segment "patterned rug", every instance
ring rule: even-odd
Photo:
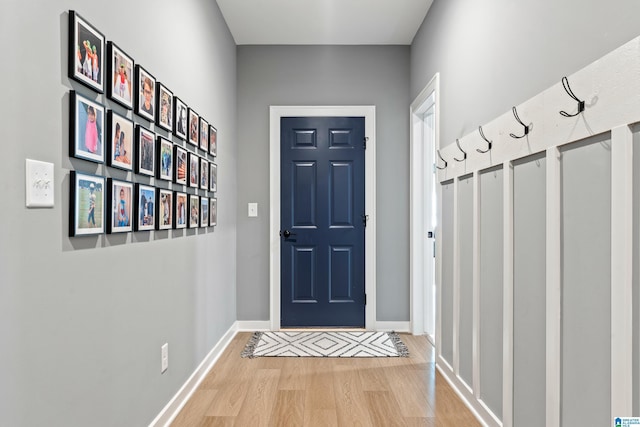
[[[242,357],[358,357],[409,357],[409,351],[396,332],[343,331],[335,332],[313,332],[281,331],[279,332],[255,332],[250,339],[242,353]]]

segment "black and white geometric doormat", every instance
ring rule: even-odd
[[[393,332],[346,331],[326,332],[313,332],[282,331],[278,332],[255,332],[242,353],[242,357],[358,357],[409,357],[409,352],[406,346],[401,340],[397,333]]]

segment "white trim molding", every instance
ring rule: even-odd
[[[365,135],[368,139],[365,154],[365,207],[366,213],[369,217],[365,233],[365,290],[367,297],[367,304],[365,308],[365,329],[374,330],[376,323],[376,113],[375,106],[270,106],[270,228],[269,232],[270,242],[270,329],[274,331],[280,330],[280,316],[281,312],[280,295],[281,272],[280,267],[281,239],[279,235],[280,223],[280,121],[281,117],[365,117]]]

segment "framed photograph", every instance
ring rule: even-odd
[[[200,160],[200,188],[204,190],[208,190],[209,188],[209,163],[206,159],[202,158]]]
[[[210,182],[209,186],[209,190],[212,192],[217,192],[217,164],[216,164],[212,162],[210,164],[210,175],[209,182]]]
[[[172,131],[173,115],[173,93],[166,88],[162,83],[158,82],[156,85],[157,90],[156,97],[157,103],[156,110],[158,111],[157,118],[157,125],[162,128],[168,131]]]
[[[109,131],[108,136],[108,165],[114,167],[126,170],[133,170],[132,160],[134,133],[134,125],[132,121],[118,114],[109,109],[108,114],[107,127]]]
[[[174,194],[175,205],[174,222],[175,223],[174,228],[178,229],[182,229],[187,227],[188,217],[187,219],[188,205],[187,194],[183,192],[177,192],[177,190]]]
[[[173,217],[174,209],[173,205],[174,199],[173,191],[165,189],[159,189],[156,202],[158,211],[157,212],[157,229],[160,230],[170,229],[173,228]]]
[[[130,182],[108,178],[107,189],[108,210],[109,216],[107,223],[107,233],[131,232],[133,229],[132,221],[133,215],[133,184]]]
[[[200,183],[199,178],[199,171],[200,173],[199,164],[200,160],[199,156],[194,153],[190,152],[188,154],[189,159],[188,168],[189,179],[188,186],[191,187],[198,188]]]
[[[174,145],[174,161],[175,165],[174,170],[174,181],[178,184],[187,185],[187,151],[178,145]]]
[[[115,101],[129,110],[133,110],[133,87],[132,80],[134,76],[134,62],[132,58],[112,42],[108,42],[107,46],[108,56],[108,70],[107,93],[109,98]]]
[[[199,227],[199,209],[200,205],[199,196],[195,195],[189,195],[189,203],[188,208],[189,212],[188,227],[191,228],[195,228]]]
[[[187,128],[188,110],[187,105],[183,102],[176,96],[174,99],[174,127],[173,131],[174,135],[175,135],[183,140],[187,140]]]
[[[135,231],[153,230],[155,227],[155,213],[154,206],[156,198],[156,191],[155,187],[142,184],[136,183],[136,218],[137,216]]]
[[[135,112],[140,116],[147,119],[151,122],[155,122],[155,90],[156,82],[155,78],[140,65],[135,65],[136,83],[136,107]]]
[[[209,199],[206,197],[201,197],[200,200],[200,227],[207,227],[209,224]]]
[[[104,163],[105,155],[104,140],[105,110],[104,106],[84,97],[75,91],[70,91],[70,155],[74,157],[99,163]]]
[[[173,145],[171,141],[161,136],[158,136],[157,143],[157,178],[169,181],[173,180]]]
[[[217,199],[215,198],[209,198],[209,226],[213,226],[217,225]]]
[[[200,120],[200,147],[203,151],[208,152],[209,148],[209,123],[201,117]]]
[[[137,124],[136,131],[136,173],[151,176],[155,176],[155,134],[149,130]]]
[[[197,147],[199,146],[199,115],[193,110],[190,107],[188,110],[188,139],[187,137],[188,142]]]
[[[71,171],[70,200],[70,223],[69,232],[70,236],[77,236],[101,234],[105,232],[104,212],[105,202],[105,178],[103,177],[76,171]]]
[[[69,61],[68,69],[69,73],[69,77],[100,93],[104,93],[104,66],[105,39],[104,35],[74,11],[70,9],[69,14],[69,49],[68,53]]]
[[[214,127],[210,125],[209,132],[209,152],[213,157],[217,156],[217,129]]]

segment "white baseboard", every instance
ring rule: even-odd
[[[410,321],[376,321],[376,331],[385,331],[406,332],[406,333],[410,332]]]
[[[235,321],[239,332],[254,331],[267,331],[271,330],[271,322],[267,320],[268,321]]]
[[[217,361],[220,356],[232,340],[239,330],[238,326],[238,322],[235,322],[212,349],[177,393],[150,424],[149,427],[168,427],[173,421]]]

